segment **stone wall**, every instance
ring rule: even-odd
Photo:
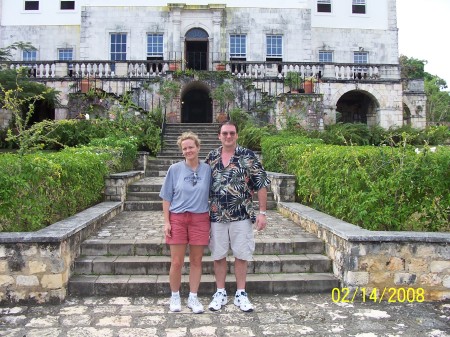
[[[306,230],[324,241],[326,246],[326,252],[333,262],[333,272],[342,281],[342,287],[349,288],[353,294],[356,290],[361,297],[362,288],[367,293],[366,298],[374,289],[381,298],[385,290],[383,299],[388,301],[391,296],[398,301],[397,296],[402,296],[401,290],[411,289],[410,296],[416,296],[423,290],[425,300],[429,301],[450,299],[450,233],[412,232],[395,232],[369,231],[345,222],[300,204],[283,202],[278,205],[280,213],[290,218]]]
[[[0,233],[0,303],[35,303],[60,302],[64,300],[67,294],[67,287],[74,259],[79,255],[79,247],[81,242],[97,231],[106,222],[122,211],[122,202],[104,202],[36,232],[24,233]]]

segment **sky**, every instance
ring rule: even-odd
[[[450,0],[397,0],[397,26],[399,30],[399,54],[418,59],[429,61],[425,66],[425,71],[433,75],[436,75],[445,80],[450,88],[450,44],[448,41],[450,37]]]

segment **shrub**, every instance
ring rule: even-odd
[[[325,145],[312,147],[307,144],[296,144],[282,149],[281,156],[287,164],[287,173],[296,174],[298,201],[341,219],[371,230],[449,231],[450,192],[450,149],[440,146],[435,153],[428,150],[417,153],[408,148],[376,147],[346,147]],[[270,145],[266,143],[263,148]]]
[[[105,176],[119,168],[121,159],[119,151],[115,151],[84,147],[85,148],[72,148],[54,153],[46,153],[38,152],[21,156],[14,154],[0,154],[0,215],[0,231],[35,231],[87,208],[101,201]]]

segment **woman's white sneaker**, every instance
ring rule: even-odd
[[[202,304],[199,301],[197,297],[189,297],[188,300],[187,306],[193,311],[191,312],[198,314],[198,313],[202,313],[204,312],[204,308]]]
[[[175,312],[180,312],[181,310],[181,298],[178,296],[172,296],[170,299],[170,311]]]

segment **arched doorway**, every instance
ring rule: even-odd
[[[354,90],[346,93],[339,99],[336,106],[336,111],[340,114],[336,116],[336,122],[349,123],[362,123],[370,125],[374,124],[374,118],[373,118],[376,114],[378,104],[373,96],[366,92],[359,90]]]
[[[204,30],[200,28],[192,28],[186,33],[185,38],[185,44],[186,66],[188,69],[201,70],[208,70],[208,45],[209,37],[208,33]]]
[[[209,95],[209,90],[207,86],[199,82],[193,83],[183,90],[182,97],[181,106],[181,121],[184,123],[212,123],[212,101]]]

